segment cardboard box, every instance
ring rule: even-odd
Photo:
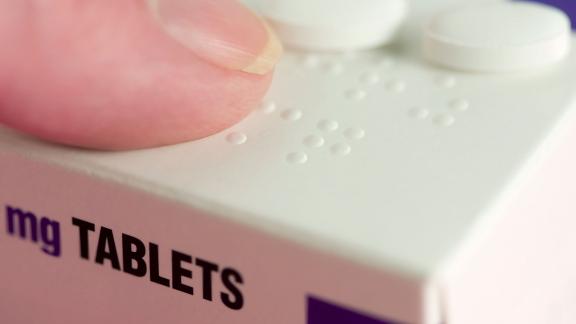
[[[281,64],[272,91],[261,109],[231,130],[197,142],[134,152],[97,152],[50,145],[6,129],[0,129],[0,319],[6,323],[102,323],[106,322],[236,324],[272,323],[277,324],[486,324],[567,324],[576,322],[576,255],[572,252],[576,241],[576,153],[576,54],[555,68],[515,75],[475,75],[443,70],[406,55],[378,52],[349,55],[289,53]]]

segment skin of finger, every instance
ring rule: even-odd
[[[171,144],[205,137],[229,127],[245,117],[258,103],[270,84],[271,74],[261,76],[220,68],[200,59],[184,47],[167,36],[154,22],[143,2],[135,0],[116,1],[108,0],[95,1],[63,0],[57,1],[32,1],[5,1],[0,4],[0,11],[11,10],[0,29],[0,40],[16,42],[12,48],[0,55],[0,96],[0,122],[28,133],[53,141],[69,145],[101,149],[133,149]]]
[[[255,15],[247,8],[240,4],[238,0],[149,0],[154,8],[158,21],[165,23],[168,30],[173,30],[175,25],[180,32],[174,36],[178,40],[193,47],[196,54],[207,61],[217,63],[222,66],[242,70],[254,63],[254,58],[261,54],[263,44],[268,42],[268,33],[260,18]],[[170,24],[166,21],[169,17]]]

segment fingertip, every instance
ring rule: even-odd
[[[162,28],[168,35],[203,59],[224,68],[262,75],[269,73],[274,67],[282,53],[282,46],[275,34],[262,19],[236,0],[149,0],[152,13]]]
[[[105,150],[139,149],[179,143],[203,138],[221,131],[239,122],[257,106],[269,87],[273,71],[252,73],[226,68],[208,61],[171,39],[153,23],[147,10],[134,10],[134,2],[74,2],[74,7],[68,8],[61,3],[50,11],[50,24],[35,29],[42,32],[22,40],[19,60],[18,55],[4,65],[9,66],[9,73],[0,74],[1,95],[0,122],[8,126],[50,141],[78,147]],[[31,57],[29,53],[34,53],[34,59],[24,60],[20,57]],[[104,15],[108,20],[96,19]]]

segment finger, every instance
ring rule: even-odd
[[[103,149],[129,149],[165,145],[204,137],[227,128],[245,117],[259,101],[269,86],[272,70],[281,52],[280,44],[260,20],[234,0],[167,0],[148,2],[141,0],[108,0],[96,1],[62,0],[57,2],[42,0],[12,1],[0,0],[0,41],[4,44],[14,44],[0,55],[0,123],[49,140],[71,145]]]

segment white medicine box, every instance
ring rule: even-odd
[[[511,324],[576,324],[576,57],[574,52],[559,65],[520,73],[469,73],[446,69],[424,61],[409,42],[403,48],[341,54],[288,52],[279,67],[272,89],[260,108],[235,128],[197,142],[132,152],[98,152],[51,145],[4,128],[0,129],[0,321],[7,323],[101,323],[108,322],[238,324]]]

